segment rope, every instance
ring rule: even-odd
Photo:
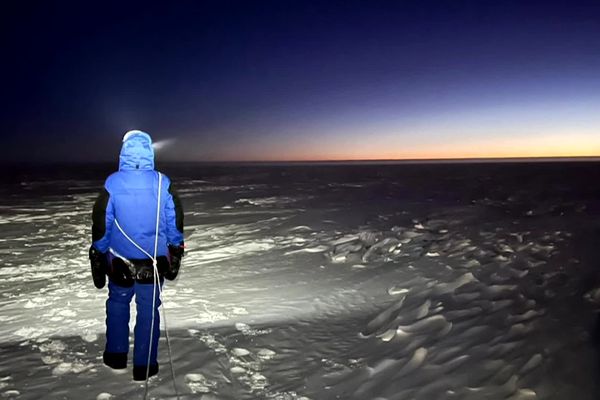
[[[146,374],[145,383],[145,387],[143,399],[146,400],[147,398],[149,387],[149,376],[151,353],[153,345],[153,331],[155,319],[156,289],[156,278],[157,280],[156,274],[153,273],[153,292],[152,315],[152,319],[150,332],[149,345]],[[153,266],[155,265],[155,261],[153,258]]]
[[[173,364],[172,359],[172,351],[170,341],[169,333],[167,325],[166,310],[164,306],[162,308],[163,319],[165,331],[165,336],[167,345],[168,355],[170,362],[170,367],[173,385],[177,400],[180,399],[176,383],[175,373]],[[159,296],[162,297],[162,290],[159,284]]]
[[[127,235],[116,219],[114,221],[117,227],[127,240],[129,241],[138,249],[152,260],[153,272],[153,288],[152,315],[149,346],[145,384],[145,389],[143,399],[146,400],[147,398],[149,387],[148,383],[149,379],[150,364],[155,320],[156,290],[158,285],[159,300],[163,295],[160,283],[158,278],[157,259],[159,230],[161,198],[162,174],[158,171],[158,190],[156,216],[156,222],[154,248],[154,255],[150,254]],[[174,389],[177,399],[180,399],[177,388],[172,356],[171,346],[168,331],[165,307],[163,305],[162,309],[169,360]]]
[[[158,245],[159,227],[160,207],[162,179],[162,174],[158,173],[158,189],[156,213],[156,225],[155,232],[154,251],[152,259],[153,271],[153,291],[152,314],[149,345],[146,374],[145,385],[144,400],[147,398],[149,386],[148,382],[149,378],[150,363],[153,344],[153,331],[155,320],[156,293],[157,275],[156,258]]]
[[[137,248],[151,259],[154,261],[154,258],[147,252],[129,237],[121,227],[117,220],[115,218],[114,221],[116,225],[119,230],[125,237],[127,239]],[[113,254],[117,254],[114,252],[113,250]],[[119,258],[123,258],[122,256]]]

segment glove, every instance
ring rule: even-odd
[[[96,249],[91,245],[89,252],[89,256],[93,281],[96,288],[101,289],[105,286],[106,282],[106,275],[108,268],[108,261],[106,253],[102,253]]]
[[[169,266],[167,270],[164,275],[167,280],[173,280],[177,277],[181,264],[181,260],[184,254],[184,247],[183,242],[180,246],[170,245],[168,246],[170,258]]]

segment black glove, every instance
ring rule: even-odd
[[[94,284],[96,288],[101,289],[105,286],[106,282],[106,275],[108,268],[108,259],[106,253],[102,253],[96,249],[91,245],[89,252],[89,257],[91,266],[91,270]]]
[[[180,246],[170,245],[168,246],[170,259],[168,270],[164,273],[164,277],[168,280],[173,280],[177,277],[181,264],[181,260],[184,254],[184,247],[183,242]]]

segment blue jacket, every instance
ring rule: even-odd
[[[125,136],[120,155],[119,171],[112,174],[107,178],[102,192],[94,205],[92,233],[93,246],[100,252],[105,253],[110,249],[128,259],[145,259],[149,257],[131,243],[117,227],[116,222],[130,238],[148,253],[153,255],[155,238],[159,174],[154,168],[154,153],[150,136],[142,131],[132,131]],[[169,178],[162,174],[162,184],[160,190],[160,208],[157,257],[167,255],[169,244],[178,246],[183,244],[183,212],[180,201],[172,189]]]

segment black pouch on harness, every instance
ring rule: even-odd
[[[135,282],[143,284],[154,284],[154,270],[151,259],[137,259],[125,260],[117,257],[113,259],[113,267],[117,261],[120,271],[127,271],[128,277],[123,280],[124,285],[116,281],[114,282],[121,286],[130,287]],[[164,273],[168,268],[169,262],[167,256],[159,256],[157,259],[157,268],[159,272],[159,279],[162,279]]]
[[[134,280],[132,271],[125,261],[118,257],[112,258],[112,261],[108,273],[109,279],[114,283],[119,286],[124,287],[130,287],[134,285]]]

